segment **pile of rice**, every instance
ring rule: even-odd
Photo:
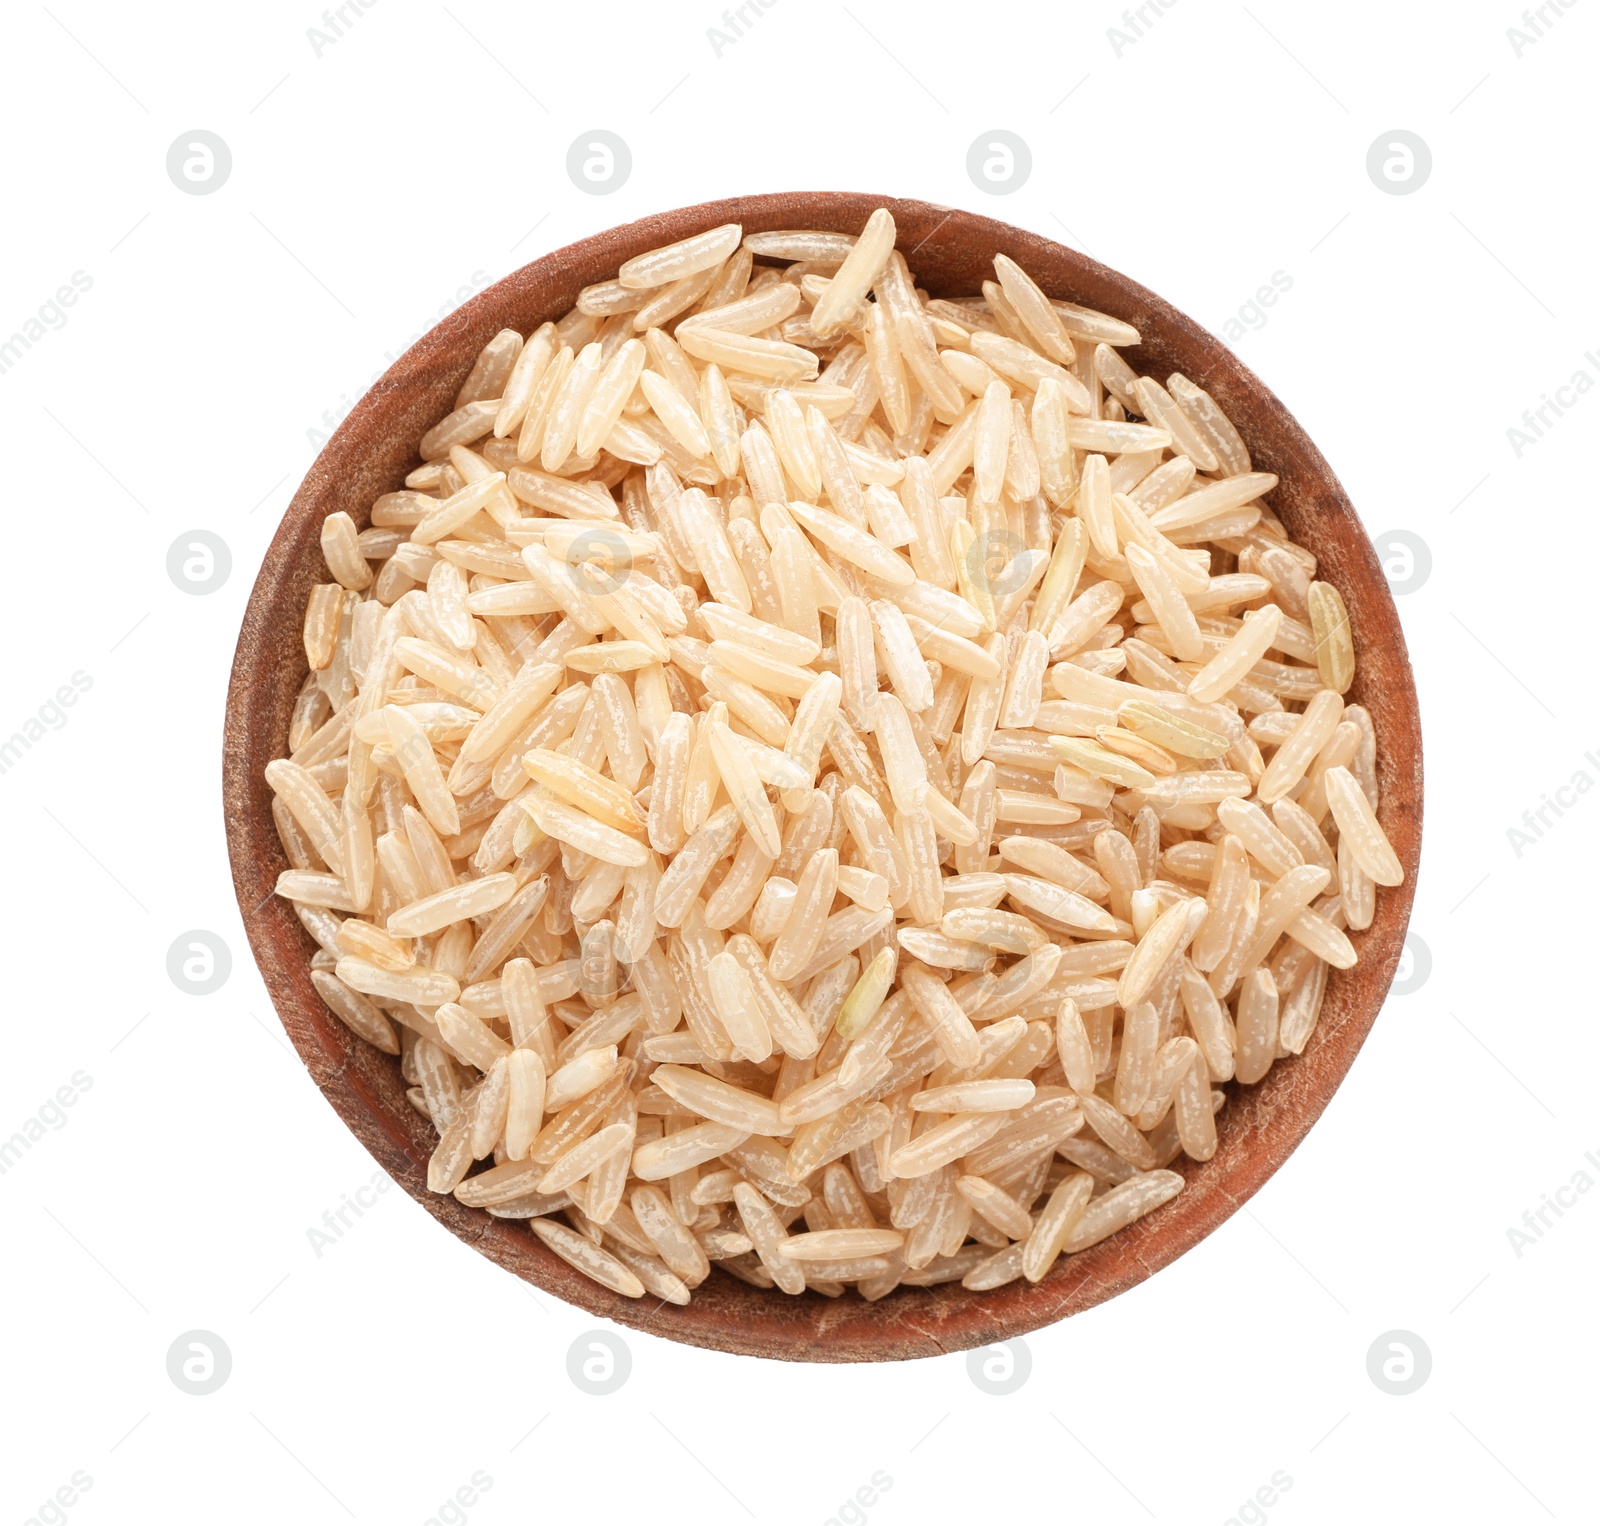
[[[1128,323],[1051,297],[1003,254],[981,297],[933,300],[917,287],[881,208],[858,235],[721,227],[633,259],[528,338],[505,330],[488,343],[402,490],[378,498],[366,530],[338,512],[321,529],[330,582],[314,587],[303,624],[309,666],[283,757],[266,770],[289,869],[277,884],[319,946],[310,976],[333,1014],[400,1063],[412,1103],[437,1129],[429,1187],[529,1226],[555,1254],[615,1292],[685,1303],[714,1266],[761,1287],[878,1299],[900,1284],[995,1288],[1092,1246],[1177,1195],[1176,1157],[1210,1158],[1226,1080],[1254,1083],[1309,1041],[1327,984],[1402,868],[1376,819],[1375,729],[1365,709],[1345,703],[1355,661],[1344,601],[1262,500],[1275,486],[1210,395],[1184,376],[1139,377],[1117,352],[1140,341]]]

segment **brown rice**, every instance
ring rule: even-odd
[[[397,1056],[411,1102],[439,1133],[428,1186],[528,1225],[554,1253],[611,1290],[684,1304],[713,1267],[786,1294],[1031,1280],[1161,1206],[1184,1186],[1175,1159],[1212,1157],[1228,1080],[1251,1084],[1306,1046],[1332,969],[1352,965],[1379,886],[1404,877],[1379,821],[1372,719],[1346,700],[1356,662],[1345,602],[1264,501],[1275,486],[1213,399],[1185,376],[1141,377],[1117,352],[1140,341],[1127,323],[1052,297],[1004,254],[981,299],[925,300],[880,208],[859,235],[720,227],[630,260],[558,322],[492,339],[401,490],[379,498],[365,531],[342,512],[321,527],[329,580],[311,590],[303,630],[310,672],[268,783],[289,868],[278,884],[318,943],[311,978],[330,1010],[363,1040]]]

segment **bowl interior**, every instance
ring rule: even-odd
[[[1372,547],[1331,468],[1277,399],[1219,340],[1141,286],[1076,251],[976,214],[919,202],[848,193],[789,193],[736,198],[659,214],[591,237],[525,266],[471,300],[404,354],[340,425],[288,507],[255,584],[239,638],[224,720],[224,808],[234,884],[250,945],[287,1032],[326,1098],[377,1159],[438,1221],[502,1266],[581,1308],[650,1333],[720,1350],[784,1359],[838,1361],[903,1359],[968,1348],[1016,1336],[1110,1298],[1165,1266],[1234,1213],[1284,1161],[1325,1107],[1378,1014],[1398,961],[1411,906],[1420,846],[1422,788],[1420,730],[1414,683],[1395,608]],[[308,978],[313,942],[273,886],[287,864],[273,826],[263,768],[284,752],[291,706],[307,671],[300,626],[311,585],[324,577],[317,533],[326,515],[343,509],[364,526],[374,498],[401,485],[422,433],[446,413],[481,347],[504,326],[524,332],[569,310],[582,286],[613,276],[624,259],[707,228],[736,220],[749,232],[798,227],[857,232],[876,206],[893,211],[900,247],[920,283],[936,296],[976,295],[998,251],[1014,257],[1051,295],[1102,310],[1137,325],[1143,343],[1125,353],[1137,370],[1163,380],[1176,370],[1210,391],[1247,441],[1257,468],[1279,475],[1273,508],[1346,599],[1359,660],[1350,700],[1367,706],[1377,731],[1382,823],[1408,872],[1404,886],[1380,891],[1372,927],[1353,936],[1361,963],[1331,976],[1320,1021],[1303,1055],[1280,1062],[1258,1086],[1230,1086],[1216,1155],[1204,1165],[1178,1158],[1187,1186],[1173,1202],[1086,1252],[1064,1259],[1042,1280],[975,1294],[955,1285],[898,1289],[879,1303],[763,1291],[716,1272],[684,1308],[616,1295],[566,1266],[525,1227],[426,1191],[432,1129],[407,1103],[397,1061],[360,1042],[323,1006]]]

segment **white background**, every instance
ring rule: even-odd
[[[664,1522],[826,1522],[877,1471],[893,1481],[861,1515],[880,1526],[984,1512],[1113,1523],[1592,1520],[1593,1268],[1600,1194],[1582,1196],[1518,1256],[1506,1231],[1600,1154],[1592,970],[1596,801],[1588,794],[1518,857],[1506,829],[1600,753],[1593,703],[1593,395],[1517,456],[1506,431],[1579,368],[1600,379],[1592,204],[1594,9],[1546,7],[1545,38],[1515,46],[1513,4],[1176,4],[1115,46],[1113,4],[960,8],[777,3],[716,55],[712,6],[378,2],[317,56],[311,5],[58,4],[8,15],[0,337],[23,325],[78,270],[93,286],[0,379],[7,541],[0,737],[22,726],[80,669],[93,687],[0,778],[8,914],[0,1137],[22,1128],[78,1070],[93,1082],[0,1180],[6,1251],[0,1276],[0,1521],[27,1521],[79,1469],[93,1484],[48,1520],[422,1522],[481,1470],[472,1526],[575,1510]],[[225,861],[219,792],[221,707],[236,631],[258,562],[323,433],[403,348],[466,295],[553,247],[651,211],[743,191],[869,189],[979,209],[1088,250],[1220,331],[1277,271],[1293,284],[1236,346],[1322,445],[1373,533],[1408,529],[1432,552],[1427,583],[1398,599],[1420,685],[1428,750],[1427,844],[1413,927],[1432,953],[1430,978],[1389,1005],[1311,1138],[1243,1213],[1144,1287],[1028,1339],[1032,1376],[1009,1397],[980,1392],[964,1357],[844,1369],[735,1359],[625,1333],[633,1374],[612,1397],[581,1393],[567,1377],[567,1349],[597,1322],[496,1270],[393,1188],[320,1258],[306,1233],[375,1171],[289,1049],[243,942]],[[215,195],[180,195],[164,169],[169,144],[196,127],[225,139],[234,168]],[[568,144],[597,127],[628,141],[634,170],[614,195],[582,194],[564,170]],[[232,977],[211,997],[182,995],[165,973],[168,945],[198,927],[231,947]],[[1396,127],[1426,140],[1434,168],[1414,195],[1383,194],[1365,170],[1369,145]],[[227,542],[232,575],[210,596],[186,594],[166,574],[168,546],[198,528]],[[998,127],[1031,145],[1029,182],[1002,198],[968,179],[968,145]],[[198,1327],[232,1350],[228,1383],[198,1398],[167,1378],[168,1346]],[[1368,1347],[1400,1328],[1432,1351],[1428,1383],[1400,1398],[1368,1379]],[[1239,1508],[1279,1471],[1293,1480],[1269,1507]]]

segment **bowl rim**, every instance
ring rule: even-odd
[[[1423,785],[1419,707],[1398,612],[1356,511],[1324,457],[1274,394],[1214,335],[1133,280],[1070,247],[973,212],[911,199],[845,192],[784,192],[726,198],[660,212],[590,235],[514,270],[451,313],[396,360],[339,424],[289,503],[262,561],[241,624],[223,719],[223,805],[232,876],[247,939],[287,1034],[327,1101],[390,1175],[450,1231],[509,1271],[587,1311],[650,1334],[736,1354],[809,1361],[899,1360],[994,1344],[1088,1309],[1145,1280],[1220,1226],[1280,1168],[1327,1106],[1376,1020],[1399,959],[1413,901],[1420,853]],[[325,1009],[308,978],[313,942],[272,885],[286,863],[273,828],[262,766],[284,752],[282,692],[299,643],[300,616],[323,517],[341,507],[364,523],[378,445],[397,450],[386,412],[425,391],[451,397],[484,342],[503,326],[526,326],[569,310],[579,286],[607,277],[630,256],[723,223],[740,222],[747,233],[795,226],[855,231],[879,205],[893,212],[914,270],[954,259],[952,234],[1015,258],[1051,291],[1137,323],[1143,342],[1130,353],[1182,351],[1190,374],[1238,421],[1256,460],[1284,465],[1274,504],[1297,540],[1322,540],[1338,571],[1361,657],[1354,694],[1372,710],[1380,742],[1381,818],[1407,872],[1404,885],[1381,891],[1371,928],[1354,936],[1363,958],[1353,971],[1332,973],[1324,1015],[1304,1053],[1282,1062],[1257,1087],[1231,1087],[1212,1162],[1174,1161],[1187,1186],[1171,1203],[1086,1252],[1060,1260],[1044,1280],[973,1294],[956,1285],[897,1290],[878,1303],[806,1293],[795,1299],[713,1275],[685,1308],[614,1294],[567,1266],[523,1226],[426,1190],[427,1124],[406,1104],[396,1062],[357,1039]],[[303,651],[289,691],[298,689],[306,670]],[[287,641],[276,609],[292,610]],[[397,487],[393,470],[375,474]]]

